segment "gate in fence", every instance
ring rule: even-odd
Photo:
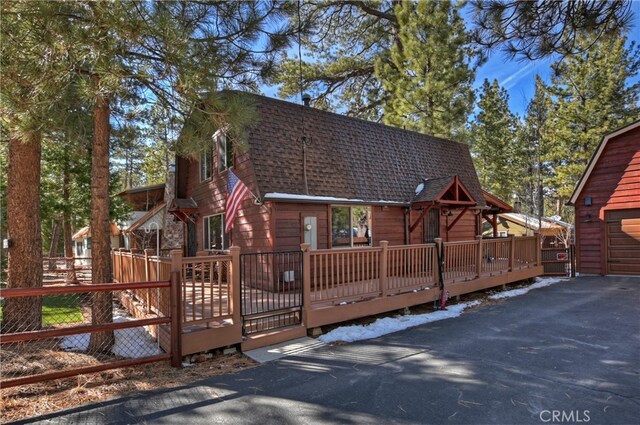
[[[241,311],[243,323],[243,335],[276,329],[289,326],[301,324],[303,299],[302,251],[282,251],[280,252],[250,253],[241,255],[241,278],[242,296]]]
[[[567,247],[541,248],[542,262],[544,269],[544,276],[562,276],[575,277],[575,245],[571,245]]]

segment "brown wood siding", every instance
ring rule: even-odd
[[[577,268],[578,272],[586,274],[606,274],[606,236],[605,215],[606,211],[636,208],[640,208],[640,127],[609,140],[578,197],[575,206],[576,222]],[[592,206],[584,206],[585,197],[592,197]]]
[[[317,249],[326,249],[328,246],[328,208],[326,204],[283,203],[277,203],[274,216],[275,222],[275,250],[296,250],[300,249],[300,245],[304,240],[302,225],[303,221],[302,217],[309,216],[315,216],[317,219]]]
[[[224,213],[227,191],[226,187],[227,179],[227,171],[217,172],[218,167],[217,155],[214,155],[213,166],[213,175],[211,179],[200,182],[199,160],[189,160],[186,175],[186,192],[185,197],[193,197],[198,206],[198,216],[196,222],[196,232],[197,250],[203,250],[203,239],[204,217]],[[270,202],[263,205],[255,205],[253,196],[249,195],[242,203],[237,215],[231,237],[231,243],[240,247],[245,252],[269,251],[273,249],[270,215],[271,207]],[[233,171],[253,193],[257,192],[254,175],[248,153],[235,156]]]
[[[444,241],[448,241],[450,242],[475,240],[477,232],[476,220],[476,216],[473,211],[469,209],[464,214],[448,232],[447,229],[447,225],[451,224],[461,212],[454,211],[452,216],[450,217],[446,215],[441,217],[441,234]]]
[[[405,211],[403,207],[392,207],[374,206],[372,214],[373,216],[372,227],[373,245],[378,246],[382,240],[388,241],[390,245],[403,245],[405,242],[404,238],[405,232]],[[417,240],[413,243],[420,243],[422,235],[421,225],[420,230],[416,229],[411,235],[412,240]],[[411,216],[416,218],[420,215],[414,211]]]

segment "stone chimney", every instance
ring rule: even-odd
[[[176,190],[175,164],[170,164],[165,183],[164,201],[166,204],[164,212],[163,225],[163,232],[161,244],[161,249],[182,249],[184,241],[184,227],[182,222],[174,220],[174,216],[168,213],[168,210],[175,196]]]

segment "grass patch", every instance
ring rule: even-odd
[[[80,300],[77,294],[65,294],[63,295],[51,295],[43,297],[42,318],[42,325],[45,326],[83,322],[84,318],[80,306]],[[0,304],[0,320],[2,320],[3,314],[2,304]]]

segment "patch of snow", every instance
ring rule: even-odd
[[[319,337],[320,341],[326,343],[340,341],[351,342],[375,338],[384,335],[428,323],[460,316],[465,309],[473,306],[480,305],[479,300],[452,305],[448,307],[448,310],[440,310],[430,313],[415,315],[409,315],[391,318],[381,318],[368,325],[359,325],[340,327],[335,329],[330,332]]]
[[[422,192],[422,191],[424,188],[424,182],[422,182],[418,184],[415,190],[415,194],[417,195]]]
[[[114,331],[115,337],[115,343],[111,350],[113,354],[126,358],[135,358],[146,357],[161,354],[162,352],[158,347],[154,338],[142,327],[119,329]],[[61,340],[60,347],[65,350],[72,351],[85,351],[89,348],[90,334],[85,333],[65,337]],[[135,319],[118,313],[114,313],[113,322],[121,322],[135,320]]]
[[[387,204],[400,205],[404,206],[407,203],[385,200],[367,201],[360,199],[341,198],[335,197],[292,194],[272,192],[273,193],[266,193],[263,198],[265,200],[302,200],[311,201],[334,202],[361,203]]]
[[[489,296],[489,300],[490,299],[494,300],[499,299],[509,298],[522,295],[528,293],[530,290],[545,287],[562,281],[566,279],[552,278],[541,278],[537,277],[535,283],[527,287],[515,289],[494,294]]]

